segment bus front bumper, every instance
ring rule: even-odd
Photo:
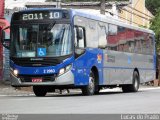
[[[49,85],[49,86],[51,85],[52,86],[56,85],[54,86],[63,85],[73,85],[74,83],[74,76],[71,70],[68,71],[62,75],[61,75],[57,77],[56,76],[54,81],[42,82],[21,82],[23,81],[19,78],[18,78],[14,75],[13,74],[12,72],[11,74],[11,85],[14,87],[22,87],[33,86],[40,85],[45,86]]]

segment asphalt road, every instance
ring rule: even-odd
[[[143,87],[136,93],[124,93],[119,89],[107,90],[103,90],[99,95],[89,96],[82,96],[80,92],[58,95],[60,94],[49,94],[45,97],[36,97],[31,93],[29,94],[27,93],[11,95],[13,94],[5,94],[0,93],[0,113],[8,113],[13,114],[11,113],[24,114],[110,114],[117,113],[121,114],[133,113],[131,114],[142,113],[152,113],[150,114],[156,113],[160,113],[160,87],[153,88],[149,88]]]

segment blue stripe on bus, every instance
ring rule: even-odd
[[[103,67],[103,68],[116,69],[134,69],[136,68],[123,67],[112,67],[106,66],[108,67]],[[146,68],[139,68],[137,69],[144,70],[154,70],[156,69]]]

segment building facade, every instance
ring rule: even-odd
[[[140,26],[144,27],[149,28],[150,24],[150,20],[154,17],[151,13],[146,7],[145,4],[145,0],[131,0],[131,4],[129,4],[126,6],[122,7],[120,13],[119,11],[119,15],[121,18],[122,19],[127,23]]]

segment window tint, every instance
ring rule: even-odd
[[[126,52],[132,53],[145,54],[153,54],[154,48],[153,38],[151,34],[145,33],[140,31],[134,30],[119,26],[115,27],[115,24],[114,26],[110,24],[109,27],[109,32],[107,42],[108,43],[107,46],[109,50],[121,51]],[[117,29],[117,33],[116,31]]]
[[[106,41],[108,32],[108,26],[107,25],[103,23],[99,23],[98,25],[98,29],[99,39],[98,38],[99,42],[99,47],[101,47],[105,48],[107,44],[107,39]],[[107,27],[107,28],[106,29],[106,27]]]
[[[82,17],[78,16],[75,16],[74,18],[74,22],[75,26],[80,26],[84,28],[85,30],[85,35],[86,39],[85,37],[86,43],[86,47],[97,48],[98,48],[98,36],[99,38],[98,33],[98,26],[97,28],[98,24],[98,21]]]
[[[81,48],[85,48],[85,28],[77,26],[74,28],[75,36],[75,46]]]
[[[109,35],[117,35],[117,26],[112,24],[109,24]]]
[[[106,44],[107,49],[117,51],[132,53],[145,54],[153,54],[154,48],[153,38],[152,35],[147,33],[132,29],[121,26],[113,25],[115,24],[110,24],[94,20],[76,16],[74,20],[75,25],[78,26],[83,26],[81,27],[85,30],[84,33],[85,33],[86,47],[98,48],[98,46],[104,45]],[[81,43],[79,43],[79,46],[83,47],[85,45]]]

